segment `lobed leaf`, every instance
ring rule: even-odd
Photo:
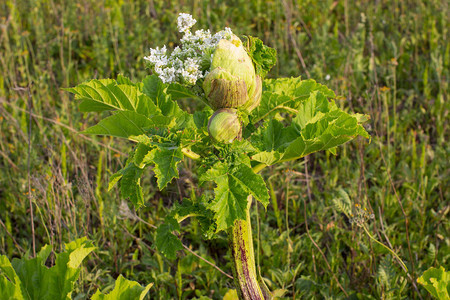
[[[143,300],[146,295],[150,289],[154,285],[152,283],[143,288],[139,283],[125,279],[122,275],[120,275],[115,282],[115,287],[110,293],[106,294],[101,293],[98,289],[95,294],[90,298],[93,300],[123,300],[136,299]]]
[[[155,148],[151,153],[149,159],[154,165],[153,171],[154,171],[157,178],[158,187],[160,190],[164,189],[169,182],[174,178],[178,178],[179,176],[177,166],[183,159],[183,155],[179,147],[174,146],[170,148],[165,148],[161,147],[159,148]]]
[[[129,198],[132,203],[138,208],[144,205],[144,200],[143,195],[142,188],[140,184],[140,178],[144,170],[140,168],[133,163],[129,163],[126,167],[118,172],[120,175],[115,175],[115,181],[120,179],[120,186],[121,196],[124,198]]]
[[[12,263],[4,256],[0,256],[0,270],[5,274],[0,276],[0,299],[24,299],[49,300],[70,299],[75,283],[79,276],[80,270],[79,266],[86,256],[96,248],[86,238],[82,238],[65,245],[65,251],[61,253],[55,253],[56,258],[54,267],[48,268],[45,263],[52,250],[50,246],[47,245],[42,248],[35,258],[31,259],[13,259]]]
[[[225,163],[218,162],[200,177],[200,182],[211,181],[215,182],[217,186],[214,190],[215,194],[214,200],[209,204],[208,208],[215,212],[214,218],[216,222],[217,226],[216,232],[226,229],[233,225],[234,221],[240,219],[245,221],[247,206],[247,197],[252,196],[266,207],[269,202],[269,196],[267,188],[264,181],[260,175],[254,173],[252,169],[244,163],[237,166],[229,165]]]
[[[172,232],[179,232],[180,228],[179,224],[173,217],[167,216],[164,223],[157,228],[156,234],[156,238],[155,242],[157,249],[169,259],[176,259],[176,252],[183,249],[181,241]]]
[[[255,67],[256,74],[264,78],[270,70],[276,63],[277,59],[276,57],[277,53],[276,50],[265,45],[263,43],[260,39],[251,36],[247,36],[246,47],[247,52],[251,58]]]
[[[291,97],[267,91],[263,91],[261,101],[259,106],[253,110],[252,115],[252,123],[256,123],[261,120],[272,117],[276,114],[284,111],[293,114],[297,112],[294,107],[293,99]]]
[[[152,100],[155,105],[161,112],[165,116],[173,117],[177,117],[184,113],[185,113],[171,97],[166,93],[167,87],[161,80],[157,75],[151,75],[146,77],[143,81],[143,92]]]
[[[285,95],[295,99],[304,99],[309,97],[310,93],[314,91],[320,91],[327,97],[332,98],[336,97],[334,92],[324,85],[317,83],[314,79],[303,80],[299,77],[293,77],[289,78],[265,79],[263,83],[264,90],[269,91],[276,94]]]
[[[359,135],[368,138],[370,137],[358,121],[362,119],[360,116],[351,115],[337,108],[334,103],[329,101],[321,91],[313,91],[308,98],[297,108],[298,112],[293,119],[291,126],[285,127],[279,122],[273,119],[265,122],[252,136],[252,141],[254,141],[261,151],[251,158],[267,165],[271,165],[279,162],[298,159],[314,152],[325,150],[329,150],[336,154],[335,148],[339,145],[343,144]]]
[[[429,293],[438,299],[442,300],[450,298],[450,272],[445,270],[445,268],[441,266],[439,269],[432,267],[425,271],[421,277],[417,279],[417,282],[422,285],[427,289]]]
[[[187,98],[193,99],[201,101],[208,101],[205,99],[203,99],[196,94],[190,89],[180,84],[176,83],[171,83],[167,88],[167,94],[171,95],[172,100],[186,99]]]
[[[189,217],[195,217],[199,220],[202,230],[202,232],[206,238],[210,238],[214,235],[215,229],[215,224],[212,222],[213,218],[213,212],[207,208],[204,204],[206,201],[203,195],[199,202],[195,202],[195,203],[188,199],[183,199],[183,202],[181,204],[177,203],[173,206],[171,210],[170,215],[179,222],[184,220]]]
[[[119,111],[119,112],[102,120],[97,124],[83,131],[83,133],[90,134],[111,136],[115,137],[126,138],[133,140],[134,137],[144,134],[150,128],[157,126],[168,126],[171,120],[164,116],[159,115],[147,117],[136,112],[130,111]]]
[[[334,92],[329,89],[325,86],[318,83],[311,79],[307,80],[303,80],[299,77],[295,78],[268,79],[264,80],[263,85],[264,90],[262,94],[261,104],[252,113],[252,123],[255,123],[261,120],[272,117],[276,114],[282,112],[286,112],[294,115],[298,113],[298,108],[302,105],[303,101],[309,98],[312,92],[321,92],[325,97],[334,98],[335,96]]]
[[[92,80],[81,84],[73,88],[68,88],[66,90],[75,94],[75,99],[81,101],[79,107],[82,112],[99,112],[109,110],[132,111],[145,115],[149,115],[160,114],[161,112],[154,104],[149,97],[142,93],[136,85],[123,84],[119,84],[115,81],[111,79],[104,79],[100,80]],[[124,83],[128,81],[122,78],[120,81]]]

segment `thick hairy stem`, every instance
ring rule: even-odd
[[[238,291],[238,294],[241,300],[267,300],[272,298],[267,288],[259,283],[256,268],[254,252],[251,226],[249,209],[253,198],[250,195],[247,199],[248,203],[246,220],[239,220],[235,221],[234,225],[229,232],[229,240],[232,251],[234,275],[235,284]]]

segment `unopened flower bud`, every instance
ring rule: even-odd
[[[208,130],[209,134],[214,141],[222,143],[230,143],[240,135],[241,127],[240,122],[235,109],[224,108],[216,111],[210,118],[208,124]]]

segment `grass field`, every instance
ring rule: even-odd
[[[168,208],[180,199],[201,193],[196,187],[197,179],[189,170],[194,167],[186,162],[181,168],[180,178],[162,192],[157,191],[153,174],[148,172],[143,183],[147,207],[134,213],[117,190],[107,191],[109,177],[124,163],[130,144],[122,140],[81,135],[77,133],[94,123],[95,116],[80,113],[70,94],[62,90],[92,78],[115,78],[119,73],[140,81],[149,73],[143,60],[149,49],[166,44],[172,47],[177,40],[176,19],[179,12],[191,13],[198,21],[195,28],[208,28],[214,32],[228,25],[236,34],[256,36],[278,51],[278,63],[267,77],[302,76],[326,84],[339,95],[336,102],[347,111],[370,114],[371,119],[366,128],[371,136],[371,141],[360,139],[339,147],[337,157],[325,152],[312,155],[301,161],[264,169],[262,173],[270,189],[272,203],[265,212],[262,207],[253,207],[254,226],[261,270],[269,288],[284,299],[431,299],[427,291],[415,281],[430,266],[450,268],[450,208],[449,107],[450,55],[449,9],[447,1],[347,1],[263,1],[259,0],[211,1],[132,1],[2,0],[0,5],[0,253],[11,258],[31,254],[46,243],[59,250],[65,242],[87,235],[98,248],[85,265],[73,299],[85,299],[99,287],[108,288],[119,274],[142,283],[156,283],[150,291],[150,299],[221,299],[233,285],[232,280],[186,250],[174,261],[166,260],[154,247],[155,230],[149,225],[160,224]],[[226,236],[205,242],[201,239],[197,222],[183,224],[182,243],[230,274]],[[353,224],[348,216],[364,209],[375,215],[365,223],[367,230]],[[392,253],[373,240],[381,242],[397,254],[408,268],[406,272]]]

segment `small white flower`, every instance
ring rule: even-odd
[[[168,64],[167,63],[167,56],[165,55],[167,48],[166,50],[166,46],[165,46],[162,48],[160,50],[158,46],[156,49],[150,49],[150,56],[144,57],[144,59],[149,61],[152,64],[156,66],[160,66]]]
[[[176,57],[180,55],[181,55],[182,51],[180,47],[178,46],[176,46],[172,52],[171,55],[171,57]]]
[[[175,81],[175,75],[176,71],[175,68],[171,67],[172,68],[167,68],[163,70],[162,74],[159,76],[164,83],[170,83]]]
[[[178,18],[177,21],[178,28],[179,32],[187,32],[196,22],[196,21],[190,14],[184,13],[180,13]]]
[[[183,62],[178,58],[176,58],[171,61],[172,67],[173,67],[178,70],[178,69],[183,68]]]
[[[325,77],[326,82],[327,81],[331,79],[331,77],[328,73]]]

